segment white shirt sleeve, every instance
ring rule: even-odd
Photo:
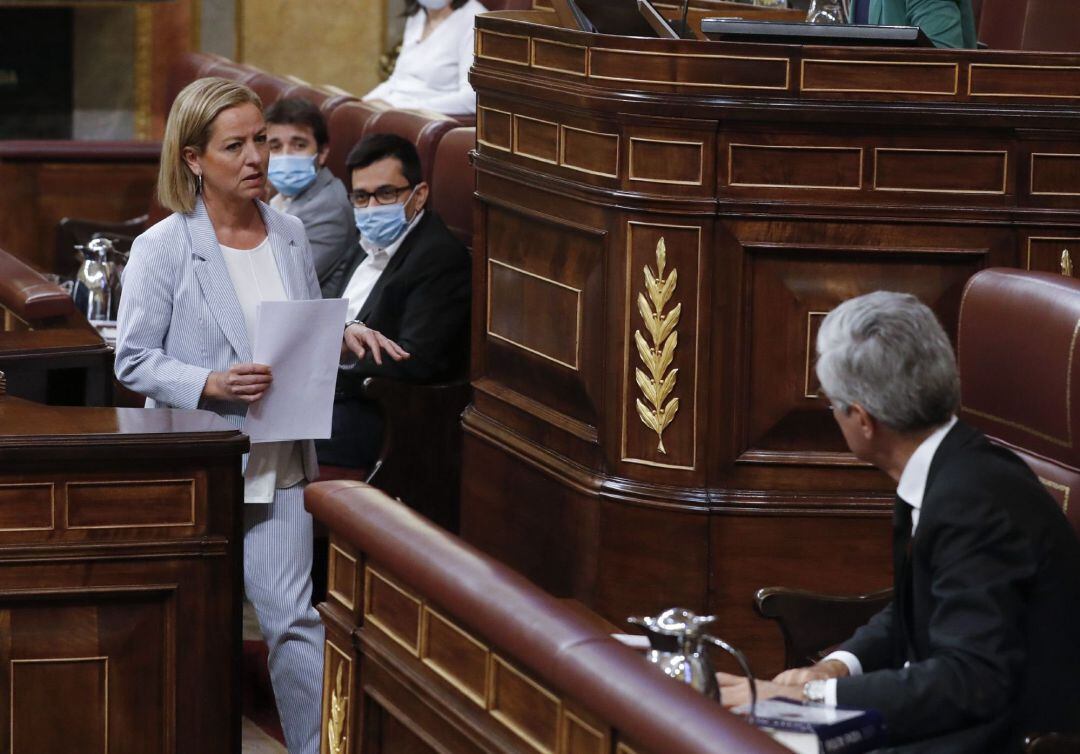
[[[861,661],[853,653],[841,650],[837,650],[824,657],[822,662],[829,660],[836,660],[842,662],[848,669],[850,676],[862,675],[862,670]],[[824,703],[829,706],[837,707],[837,679],[834,678],[826,680],[824,688]]]

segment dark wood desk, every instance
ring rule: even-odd
[[[198,411],[56,407],[0,396],[0,685],[7,701],[0,708],[0,751],[45,754],[163,753],[222,754],[240,752],[239,660],[241,656],[242,480],[239,457],[248,447],[247,438],[211,413]]]
[[[1055,270],[1080,250],[1080,55],[941,50],[855,49],[618,38],[558,29],[553,12],[509,11],[479,16],[472,82],[478,94],[472,367],[474,399],[465,416],[461,535],[556,594],[578,598],[613,622],[673,605],[720,614],[716,633],[745,649],[762,675],[782,668],[781,636],[752,612],[753,589],[772,583],[819,590],[839,584],[864,592],[890,585],[890,481],[851,456],[817,392],[812,366],[815,331],[826,313],[847,297],[882,288],[913,292],[929,304],[954,334],[964,281],[988,265]],[[649,292],[649,277],[670,281],[668,293]]]

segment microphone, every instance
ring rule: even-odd
[[[691,39],[694,37],[690,32],[687,20],[688,16],[689,0],[683,0],[682,6],[680,35],[684,39]]]

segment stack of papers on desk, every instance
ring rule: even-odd
[[[813,705],[778,697],[758,702],[751,722],[788,748],[801,754],[859,754],[872,751],[885,745],[885,728],[880,714],[873,710],[862,710]],[[733,709],[736,714],[749,715],[749,705]]]

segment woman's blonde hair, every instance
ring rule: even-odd
[[[261,110],[263,106],[258,95],[244,84],[218,77],[199,78],[183,88],[173,103],[168,117],[163,141],[157,186],[157,197],[161,205],[175,212],[190,213],[195,209],[198,180],[183,159],[183,150],[190,146],[201,152],[208,143],[213,122],[223,110],[243,104],[253,104]]]

